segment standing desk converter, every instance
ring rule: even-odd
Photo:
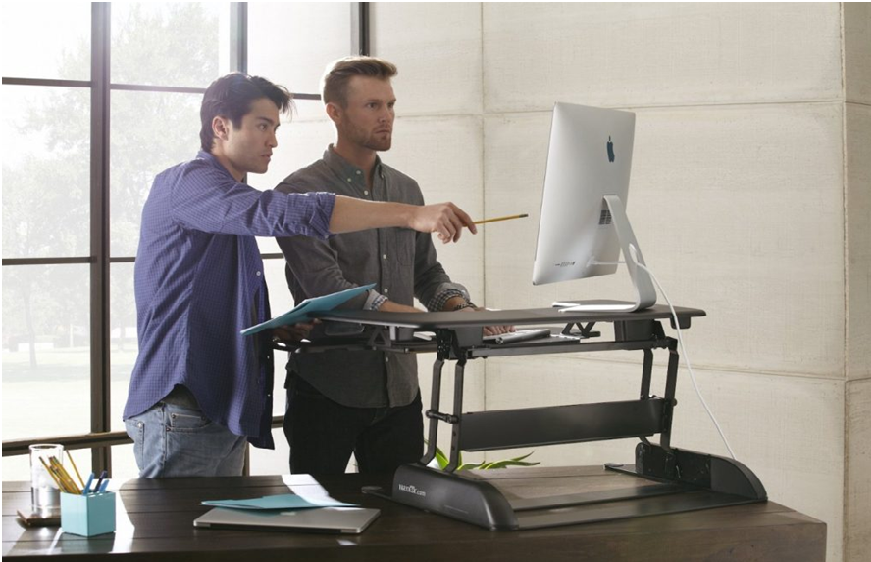
[[[367,491],[409,505],[495,530],[521,530],[691,511],[729,505],[764,502],[768,499],[763,485],[748,467],[733,459],[671,447],[670,442],[679,360],[677,339],[666,336],[660,321],[668,318],[674,329],[674,320],[667,306],[657,305],[638,312],[583,312],[561,313],[555,308],[520,310],[484,311],[469,315],[447,312],[411,314],[370,311],[334,311],[318,315],[323,320],[342,323],[345,328],[360,326],[361,336],[332,339],[299,346],[294,353],[324,352],[333,349],[367,349],[398,353],[435,352],[430,408],[425,413],[428,420],[428,448],[419,463],[400,466],[395,472],[391,490],[371,489]],[[639,400],[475,412],[463,412],[464,369],[468,361],[485,357],[594,352],[614,350],[642,351],[643,356]],[[530,499],[507,499],[493,482],[480,475],[457,472],[460,451],[484,451],[621,438],[640,438],[635,451],[635,464],[604,464],[607,469],[633,476],[625,489],[571,492]],[[563,328],[549,338],[508,344],[485,343],[482,328],[490,325],[543,326],[556,324]],[[663,396],[654,396],[650,391],[654,349],[668,352],[667,372]],[[452,426],[448,465],[444,471],[428,467],[436,455],[439,423]],[[452,411],[441,411],[440,398],[442,372],[445,361],[455,361]],[[706,315],[699,309],[674,307],[681,330],[690,328],[692,318]],[[613,324],[614,341],[601,341],[595,324]],[[432,341],[424,341],[414,335],[421,330],[436,333]],[[658,444],[647,439],[658,434]]]

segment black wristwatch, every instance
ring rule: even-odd
[[[451,310],[454,311],[458,311],[467,308],[471,307],[473,308],[477,308],[477,305],[469,301],[467,301],[467,302],[457,305]]]

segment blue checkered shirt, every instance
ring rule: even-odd
[[[336,198],[332,194],[316,193],[302,195],[258,190],[235,180],[213,155],[200,151],[195,159],[161,172],[156,178],[143,209],[139,246],[135,263],[134,278],[139,353],[132,372],[124,419],[140,414],[168,395],[178,383],[192,392],[205,416],[261,448],[274,448],[271,430],[273,371],[269,331],[245,337],[238,331],[270,318],[268,296],[259,249],[254,236],[283,236],[301,234],[326,238]]]

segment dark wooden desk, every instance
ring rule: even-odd
[[[49,554],[84,560],[101,559],[123,560],[190,561],[347,560],[400,561],[525,561],[687,561],[692,560],[825,561],[826,524],[772,502],[709,509],[697,512],[525,531],[494,532],[361,493],[362,485],[389,485],[391,476],[378,477],[350,474],[339,477],[313,478],[305,475],[153,480],[131,479],[119,489],[117,533],[88,539],[62,533],[58,528],[26,529],[16,519],[16,510],[30,505],[27,483],[3,482],[3,557],[33,558]],[[199,502],[210,499],[245,498],[286,492],[288,487],[296,491],[322,485],[336,499],[382,509],[382,516],[361,535],[345,535],[194,529],[191,520],[209,510]],[[485,472],[508,498],[535,498],[569,491],[606,490],[644,483],[640,479],[595,467],[552,467]]]

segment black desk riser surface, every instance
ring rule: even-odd
[[[560,312],[554,308],[485,311],[463,314],[447,312],[414,314],[351,310],[337,310],[319,315],[322,320],[366,327],[362,336],[298,346],[296,353],[324,352],[334,348],[379,350],[397,353],[436,352],[433,375],[427,451],[420,463],[401,466],[394,475],[392,490],[368,490],[399,502],[495,530],[529,529],[697,510],[720,506],[767,501],[767,495],[759,479],[744,465],[736,460],[670,447],[670,439],[679,360],[677,340],[666,335],[660,321],[668,318],[674,329],[674,320],[668,306],[656,305],[638,312]],[[643,352],[641,390],[639,400],[477,412],[462,412],[464,369],[468,360],[489,357],[601,351],[632,350]],[[457,472],[460,451],[479,451],[638,437],[635,465],[605,464],[607,468],[649,480],[648,485],[602,494],[566,494],[540,499],[530,505],[511,503],[489,482]],[[498,345],[483,341],[482,327],[491,325],[538,326],[557,323],[564,328],[549,339]],[[426,466],[435,458],[439,423],[452,425],[449,464],[443,472]],[[664,394],[660,397],[650,394],[654,349],[668,350],[668,361]],[[440,411],[441,371],[446,360],[455,360],[453,411]],[[680,329],[690,329],[692,318],[706,315],[702,310],[675,306]],[[593,329],[597,323],[614,324],[614,341],[599,341],[600,332]],[[414,331],[435,331],[435,342],[421,342],[414,337]],[[659,444],[647,439],[659,434]]]
[[[479,311],[474,314],[458,314],[451,312],[404,313],[354,310],[336,310],[319,314],[318,318],[344,322],[355,322],[375,326],[389,326],[424,330],[472,328],[494,325],[529,325],[598,322],[631,322],[671,318],[670,308],[665,305],[655,305],[646,309],[635,312],[572,312],[562,313],[554,307],[532,309],[492,310]],[[689,320],[693,317],[705,316],[705,312],[698,309],[682,307],[674,307],[679,319],[689,327]],[[597,301],[584,301],[594,303]]]

